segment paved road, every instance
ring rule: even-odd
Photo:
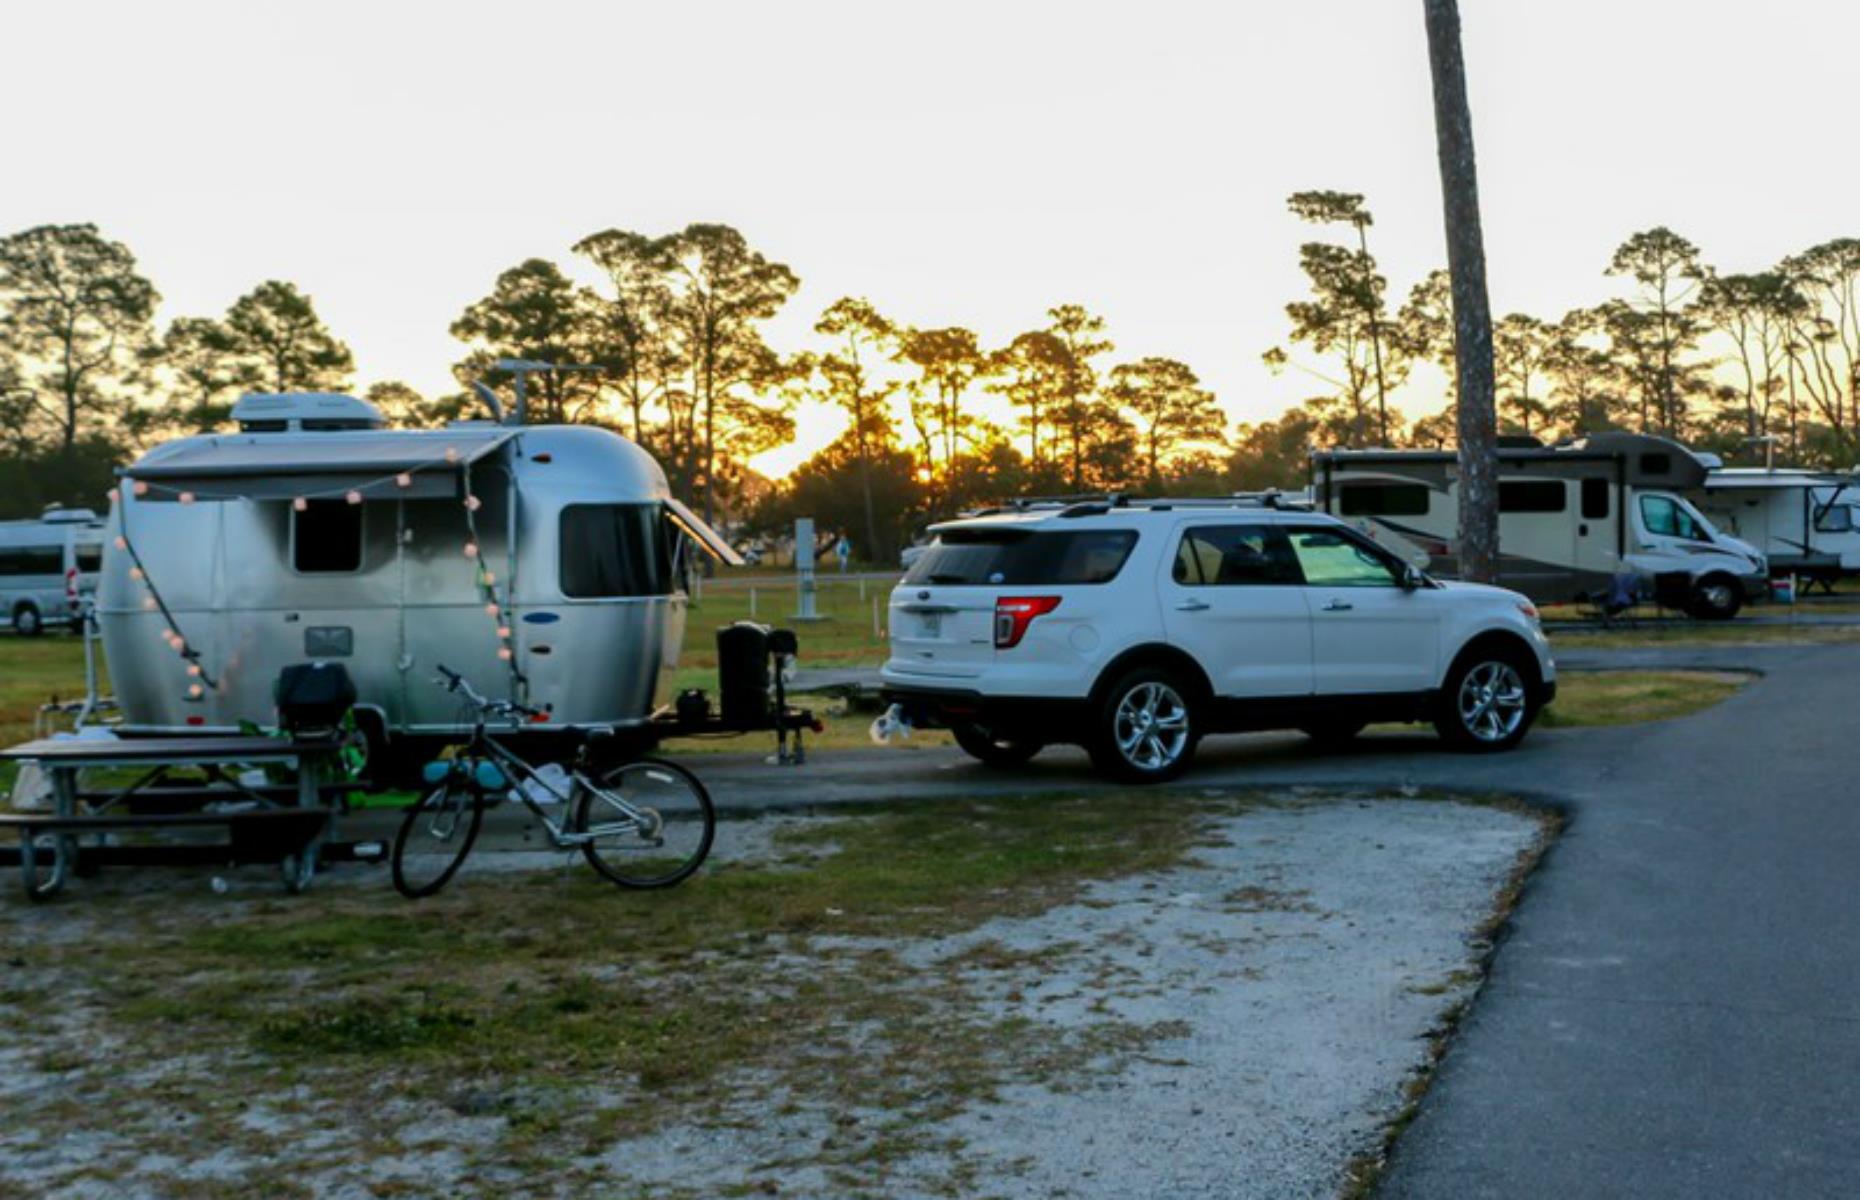
[[[1629,654],[1565,653],[1565,665],[1751,666],[1764,676],[1715,710],[1681,721],[1605,730],[1537,732],[1512,755],[1467,758],[1443,753],[1426,734],[1370,737],[1349,753],[1320,757],[1300,738],[1275,735],[1217,739],[1206,745],[1189,785],[1412,785],[1520,792],[1562,806],[1572,817],[1567,831],[1532,881],[1488,980],[1418,1117],[1399,1143],[1382,1194],[1394,1197],[1851,1196],[1860,1190],[1860,799],[1860,645],[1660,648]],[[807,805],[900,797],[1097,789],[1078,753],[1051,750],[1022,773],[989,773],[948,750],[831,752],[807,767],[783,772],[738,755],[704,764],[704,775],[726,806]]]

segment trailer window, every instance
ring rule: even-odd
[[[362,562],[363,506],[340,500],[309,500],[303,510],[293,509],[293,564],[299,573],[351,573],[359,570]]]
[[[637,505],[569,505],[562,510],[559,527],[559,582],[562,593],[569,598],[613,598],[669,595],[672,590],[671,542],[658,504]]]
[[[1339,503],[1340,513],[1346,516],[1425,516],[1429,509],[1428,487],[1420,484],[1384,484],[1346,483],[1341,486]]]
[[[1561,480],[1516,480],[1499,482],[1499,506],[1501,513],[1557,513],[1565,511],[1567,502],[1567,485]]]
[[[1611,485],[1606,479],[1590,478],[1582,480],[1581,489],[1581,514],[1584,519],[1591,520],[1605,519],[1609,516]]]
[[[1816,531],[1826,533],[1849,533],[1855,528],[1853,518],[1854,506],[1842,504],[1828,506],[1819,510],[1815,522]]]

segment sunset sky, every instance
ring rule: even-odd
[[[1295,372],[1273,377],[1259,354],[1285,337],[1284,304],[1302,291],[1295,247],[1309,232],[1284,211],[1286,193],[1318,187],[1365,192],[1378,220],[1371,239],[1398,298],[1444,256],[1420,0],[1306,0],[1302,3],[995,3],[401,4],[396,3],[9,5],[0,101],[10,115],[0,228],[90,220],[133,249],[165,297],[161,317],[217,313],[262,278],[296,280],[356,353],[360,384],[397,377],[428,391],[451,390],[449,323],[507,267],[536,254],[567,263],[570,243],[607,226],[662,233],[697,220],[728,222],[801,276],[804,287],[772,332],[782,349],[801,348],[817,312],[840,295],[862,295],[903,322],[969,325],[993,343],[1040,324],[1050,304],[1078,301],[1106,316],[1120,356],[1169,355],[1191,363],[1236,419],[1266,418],[1318,389]],[[1838,3],[1462,0],[1494,308],[1554,316],[1609,292],[1601,270],[1624,235],[1656,223],[1672,225],[1724,269],[1756,269],[1827,237],[1860,233],[1850,48],[1860,42],[1860,7]],[[831,430],[808,418],[803,451]]]

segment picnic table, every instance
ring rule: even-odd
[[[0,850],[0,859],[17,857],[29,898],[40,901],[58,894],[71,874],[109,865],[277,862],[288,890],[300,892],[314,876],[320,850],[346,794],[353,787],[340,767],[340,737],[195,736],[104,739],[37,739],[0,751],[0,761],[36,761],[50,780],[53,803],[51,812],[0,812],[0,827],[12,826],[20,831],[17,850]],[[116,831],[191,832],[203,829],[224,828],[228,839],[222,843],[108,844]],[[280,766],[294,774],[290,784],[247,786],[225,768]],[[79,773],[86,770],[137,771],[134,781],[120,786],[80,788]],[[177,784],[172,777],[178,769],[200,770],[205,780]]]

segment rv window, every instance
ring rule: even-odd
[[[1597,478],[1590,478],[1582,480],[1581,491],[1581,516],[1587,520],[1597,520],[1606,519],[1610,512],[1610,496],[1611,486],[1608,480]]]
[[[562,593],[569,598],[607,598],[669,595],[673,589],[670,539],[657,504],[628,505],[569,505],[562,510],[559,528],[559,582]]]
[[[1567,500],[1567,485],[1561,480],[1516,480],[1499,482],[1500,513],[1556,513],[1565,511]]]
[[[63,575],[63,554],[60,546],[31,546],[26,547],[0,548],[0,576]]]
[[[1174,581],[1185,586],[1219,585],[1226,586],[1296,585],[1301,582],[1298,565],[1285,534],[1271,525],[1197,527],[1184,533],[1173,571]]]
[[[101,544],[79,544],[74,547],[75,564],[80,573],[95,573],[101,570],[103,550]]]
[[[1672,470],[1671,454],[1663,453],[1645,453],[1640,456],[1640,472],[1647,475],[1666,475]]]
[[[1854,530],[1854,506],[1842,504],[1827,506],[1819,511],[1815,523],[1816,532],[1828,533],[1846,533]]]
[[[1428,487],[1420,484],[1378,484],[1348,483],[1342,485],[1339,506],[1341,514],[1347,516],[1418,516],[1427,514],[1429,506]]]
[[[293,509],[293,568],[300,573],[350,573],[361,569],[363,506],[350,504],[343,500],[310,500],[302,511]]]

